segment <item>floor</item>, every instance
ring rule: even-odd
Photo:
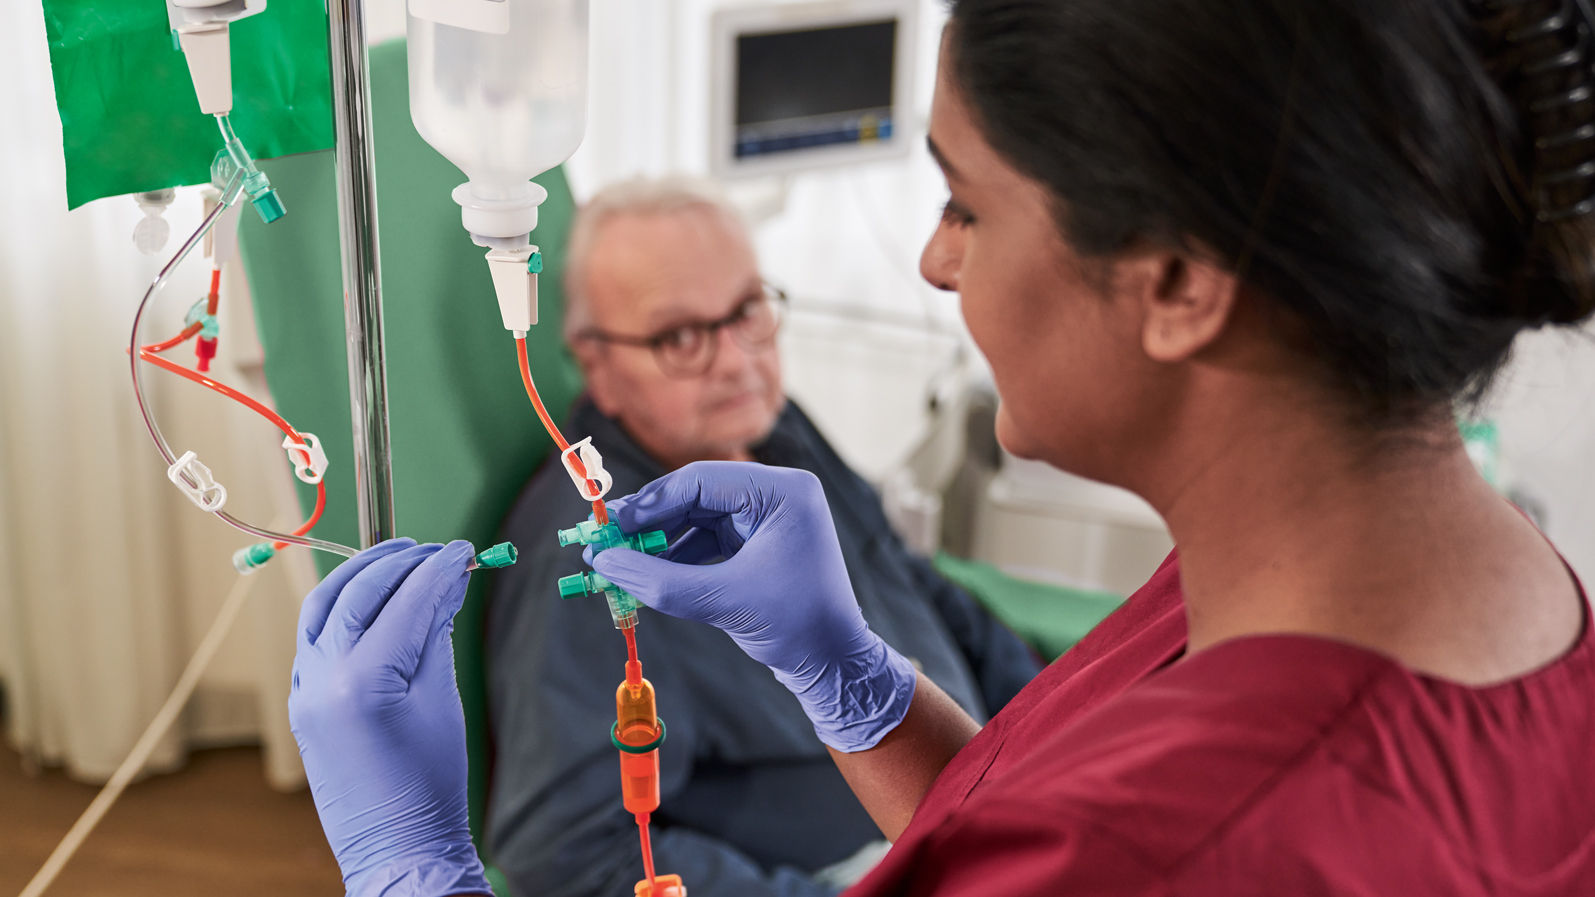
[[[119,897],[281,897],[341,895],[340,874],[322,834],[308,790],[282,795],[265,785],[258,748],[231,748],[195,752],[184,770],[131,785],[46,893],[47,897],[85,897],[115,894]],[[0,740],[0,896],[19,893],[99,789],[72,781],[56,770],[34,778],[23,773],[20,756]]]

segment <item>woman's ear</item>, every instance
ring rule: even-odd
[[[1139,260],[1133,264],[1148,266],[1141,277],[1134,278],[1143,310],[1142,346],[1149,358],[1162,363],[1176,363],[1190,359],[1216,342],[1230,324],[1234,314],[1239,292],[1239,282],[1234,274],[1208,261],[1180,253],[1157,253]]]

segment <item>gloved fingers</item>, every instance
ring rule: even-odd
[[[406,577],[372,622],[355,650],[372,656],[393,667],[406,682],[412,679],[430,639],[439,631],[451,631],[451,621],[463,602],[469,575],[466,568],[474,552],[469,542],[455,541],[430,554]]]
[[[693,527],[673,543],[660,557],[665,560],[680,564],[698,565],[723,560],[726,556],[722,548],[720,538],[714,530],[697,527]]]
[[[369,566],[382,558],[416,545],[413,539],[398,538],[386,541],[360,552],[355,556],[345,561],[332,571],[311,591],[302,604],[299,617],[298,637],[302,645],[314,644],[325,626],[330,612],[340,593],[353,578]]]
[[[595,559],[593,569],[647,606],[671,616],[715,625],[721,613],[711,599],[721,591],[712,585],[715,573],[722,573],[722,565],[701,566],[671,562],[629,549],[616,547],[602,552]]]
[[[690,522],[700,523],[719,516],[748,513],[758,492],[756,477],[767,469],[763,465],[729,462],[693,462],[648,484],[640,490],[609,505],[612,516],[624,531],[631,532],[659,529],[669,532],[682,529]]]
[[[429,543],[411,547],[380,559],[357,574],[343,589],[329,614],[326,625],[316,644],[326,643],[333,651],[346,651],[361,639],[384,606],[413,571],[443,547],[439,544]]]

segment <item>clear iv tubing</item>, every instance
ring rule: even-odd
[[[165,285],[174,271],[203,239],[219,218],[238,198],[245,172],[239,169],[229,180],[216,206],[155,277],[139,304],[133,320],[129,351],[131,375],[136,401],[149,434],[168,465],[175,463],[176,456],[162,434],[148,406],[141,375],[141,344],[140,335],[143,316],[154,297]],[[224,511],[215,511],[216,516],[235,528],[263,539],[300,545],[349,557],[358,552],[354,549],[340,544],[308,537],[270,531],[246,523]]]

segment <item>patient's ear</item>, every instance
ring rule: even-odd
[[[571,341],[570,348],[584,378],[587,392],[600,412],[609,417],[616,417],[619,409],[616,391],[619,387],[607,361],[607,347],[595,340],[581,339]]]
[[[1139,294],[1138,298],[1143,309],[1142,348],[1151,359],[1164,363],[1175,363],[1187,360],[1211,346],[1223,335],[1233,318],[1239,291],[1239,279],[1231,272],[1207,260],[1182,252],[1152,253],[1128,263],[1142,268],[1135,277],[1127,280]]]

